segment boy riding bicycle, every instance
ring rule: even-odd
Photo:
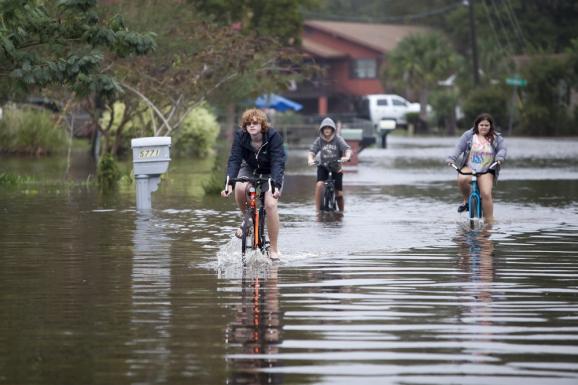
[[[343,170],[338,160],[345,162],[350,160],[352,153],[351,148],[342,137],[337,134],[335,122],[327,116],[321,123],[319,130],[320,135],[315,140],[310,147],[308,157],[308,163],[311,167],[315,164],[315,157],[319,152],[321,164],[325,163],[333,167],[332,171],[335,179],[336,199],[340,211],[344,211],[343,178]],[[315,191],[315,198],[316,210],[319,211],[321,207],[321,200],[324,183],[329,178],[329,170],[320,164],[317,169],[317,181]]]
[[[280,224],[277,205],[283,185],[286,156],[281,135],[270,126],[265,113],[258,109],[247,109],[241,117],[241,128],[235,134],[228,162],[227,173],[228,186],[220,193],[224,197],[228,197],[235,189],[235,199],[242,213],[246,211],[246,190],[249,183],[233,182],[228,181],[240,177],[271,177],[272,192],[266,185],[265,202],[267,221],[267,226],[271,247],[269,253],[270,259],[279,259],[279,253],[277,241]],[[241,237],[241,229],[236,232],[236,237]]]

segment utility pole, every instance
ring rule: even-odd
[[[479,86],[479,66],[477,44],[477,38],[475,21],[474,10],[474,0],[466,0],[465,3],[467,3],[469,10],[470,37],[472,50],[473,74],[474,84]]]

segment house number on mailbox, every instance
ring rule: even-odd
[[[160,154],[160,150],[158,149],[144,149],[146,150],[141,150],[139,153],[139,158],[141,159],[154,158],[159,156]]]

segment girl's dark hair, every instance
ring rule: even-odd
[[[481,121],[485,120],[489,122],[490,124],[490,129],[488,133],[485,137],[488,141],[492,143],[494,139],[495,135],[495,125],[493,117],[488,113],[480,113],[482,114],[478,115],[474,121],[474,133],[477,134],[479,133],[478,129],[478,125]]]

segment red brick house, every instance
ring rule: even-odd
[[[388,53],[395,48],[400,40],[411,34],[430,31],[424,27],[401,25],[375,24],[330,21],[310,20],[305,22],[302,37],[302,48],[308,56],[325,70],[325,74],[322,78],[296,85],[293,89],[283,95],[304,105],[303,113],[324,115],[328,113],[340,113],[353,112],[353,101],[360,96],[375,93],[385,93],[379,78],[382,66],[386,64]]]

